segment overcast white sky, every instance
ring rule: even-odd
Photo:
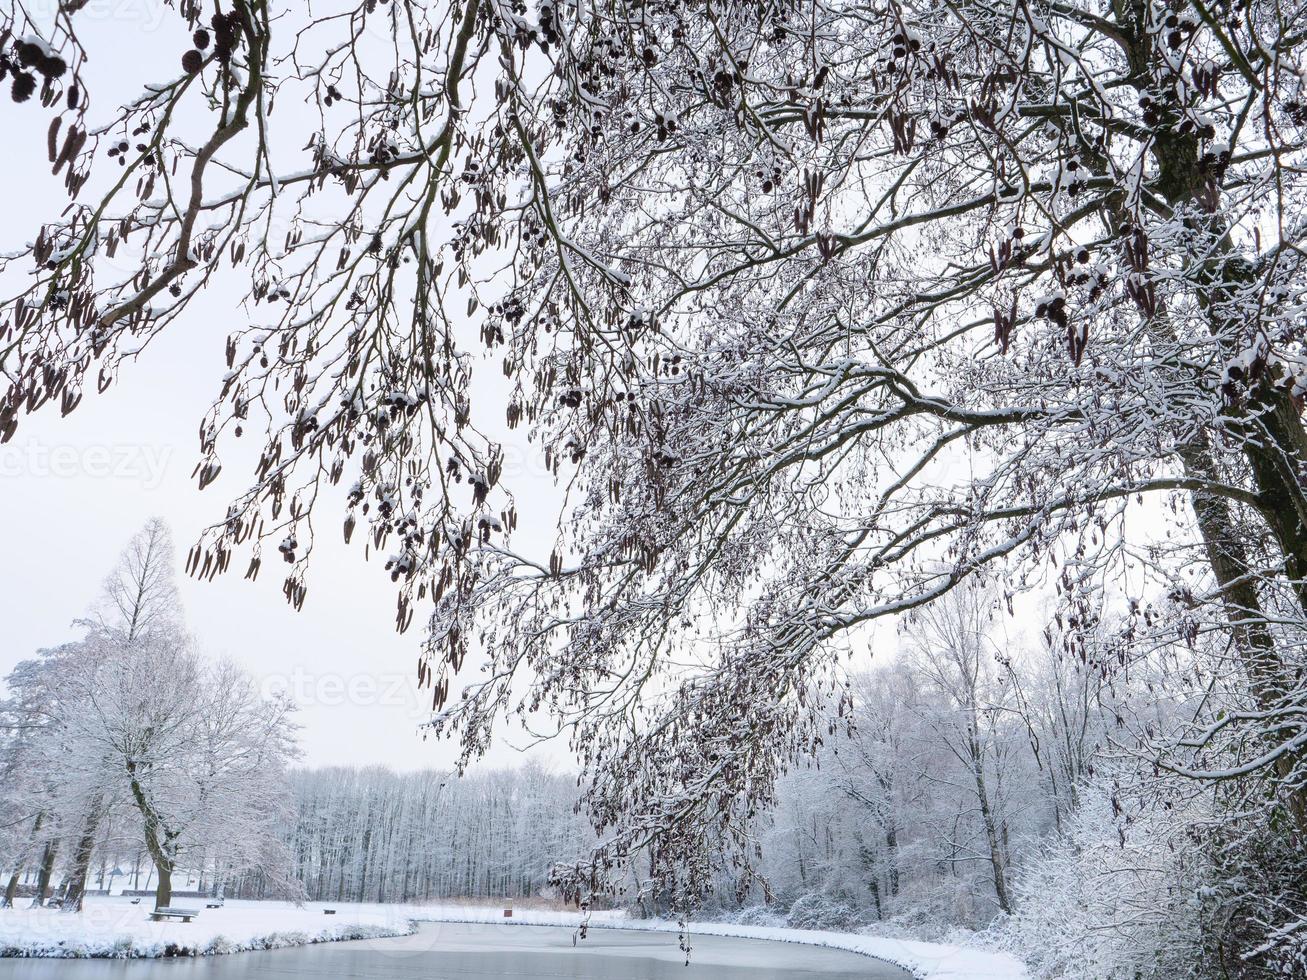
[[[159,515],[173,527],[180,569],[187,549],[205,525],[219,519],[250,471],[236,464],[201,495],[190,478],[197,456],[196,429],[224,373],[223,346],[233,316],[244,316],[221,289],[212,289],[102,396],[90,391],[76,413],[62,420],[55,405],[22,421],[14,440],[0,451],[0,675],[40,648],[75,637],[74,620],[86,613],[123,545],[148,518]],[[413,683],[422,630],[420,615],[406,637],[394,634],[394,592],[380,562],[364,563],[359,538],[351,549],[330,532],[319,535],[306,605],[298,614],[285,603],[275,560],[255,584],[242,580],[244,560],[237,558],[229,575],[209,583],[182,580],[189,626],[206,654],[231,657],[271,684],[286,684],[299,702],[307,764],[386,764],[406,769],[449,764],[451,749],[417,734],[430,694],[417,695]],[[92,0],[83,21],[96,72],[95,122],[150,82],[177,76],[181,54],[190,44],[173,10],[159,16],[162,0]],[[59,213],[67,203],[60,179],[50,177],[44,144],[49,115],[34,101],[20,107],[4,101],[7,151],[0,159],[0,177],[24,190],[9,204],[0,232],[0,251],[34,238],[41,221]],[[558,495],[521,450],[509,463],[541,485],[518,509],[536,509]],[[281,105],[272,120],[292,134],[303,125],[292,106]],[[487,764],[510,765],[521,762],[509,735]],[[568,765],[566,754],[550,746],[534,754]],[[481,376],[491,386],[499,368],[487,361]],[[338,514],[323,512],[322,528],[338,527]],[[298,151],[304,139],[275,140]],[[20,285],[6,280],[2,294],[10,297]],[[104,55],[130,50],[130,63]]]

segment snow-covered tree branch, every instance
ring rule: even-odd
[[[201,489],[249,437],[261,444],[245,486],[191,552],[188,573],[258,575],[269,543],[285,563],[287,601],[304,603],[315,532],[331,513],[383,560],[397,591],[396,626],[427,625],[417,676],[433,690],[434,730],[459,738],[465,762],[484,751],[505,714],[569,740],[589,774],[587,804],[603,845],[573,881],[595,888],[642,853],[685,899],[752,843],[750,824],[788,764],[817,753],[848,716],[841,660],[881,623],[904,622],[958,589],[984,583],[1008,601],[1056,592],[1071,611],[1099,589],[1121,610],[1115,650],[1226,650],[1220,682],[1239,709],[1154,746],[1158,766],[1195,781],[1258,786],[1258,807],[1299,852],[1307,824],[1302,628],[1307,611],[1307,438],[1302,423],[1303,8],[1292,2],[1149,3],[1144,0],[984,3],[621,0],[293,5],[185,0],[171,11],[180,72],[113,109],[88,84],[77,10],[40,17],[11,2],[0,17],[13,98],[49,124],[48,155],[71,200],[3,259],[0,434],[49,401],[69,412],[202,302],[243,295],[199,438]],[[549,554],[525,546],[505,461],[505,443],[519,438],[542,456],[564,499]],[[1061,778],[1078,778],[1074,740],[1058,748]],[[502,373],[474,399],[473,371]]]

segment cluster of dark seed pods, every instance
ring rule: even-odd
[[[40,43],[28,40],[17,40],[10,51],[0,51],[0,80],[12,74],[11,95],[14,102],[20,103],[28,101],[37,89],[37,74],[48,83],[61,77],[67,72],[67,63],[62,56]]]

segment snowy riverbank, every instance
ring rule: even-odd
[[[581,918],[574,912],[521,909],[506,921],[500,908],[456,905],[411,906],[344,903],[337,905],[231,901],[222,909],[203,910],[191,924],[149,922],[148,899],[135,906],[126,898],[88,898],[86,912],[71,916],[50,909],[0,909],[0,951],[6,956],[51,957],[117,957],[201,956],[354,939],[408,935],[416,922],[466,922],[517,925],[577,926]],[[801,943],[850,951],[901,965],[923,980],[1024,980],[1026,973],[1021,964],[1009,955],[955,946],[843,933],[696,921],[691,927],[691,943],[695,934]],[[615,928],[675,933],[680,930],[676,922],[631,919],[621,912],[592,913],[590,928]],[[176,904],[194,908],[198,900],[183,900]],[[327,906],[338,910],[332,917],[322,914]]]
[[[408,917],[388,914],[382,906],[343,906],[335,916],[324,916],[321,905],[296,906],[280,902],[230,902],[222,909],[206,910],[198,899],[178,899],[176,906],[201,909],[198,917],[190,923],[149,921],[152,899],[143,899],[141,905],[132,905],[127,898],[88,897],[84,913],[73,915],[50,909],[17,908],[0,910],[0,954],[10,957],[91,957],[140,958],[211,955],[332,941],[404,935],[413,930]]]
[[[276,901],[228,901],[222,909],[205,909],[203,899],[176,899],[174,906],[199,909],[199,915],[190,923],[149,921],[152,898],[133,906],[129,897],[87,897],[85,911],[77,916],[43,908],[0,909],[0,956],[71,958],[84,957],[147,958],[170,956],[201,956],[337,941],[407,935],[413,931],[415,922],[471,922],[504,923],[502,908],[453,905],[425,906],[361,903],[307,903],[302,906]],[[521,910],[509,924],[577,926],[579,913],[541,910]],[[593,914],[591,924],[595,927],[629,923],[620,911]],[[334,915],[323,915],[327,908],[336,910]]]

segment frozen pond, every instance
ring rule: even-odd
[[[910,974],[899,968],[848,952],[786,943],[692,935],[693,953],[688,968],[674,934],[596,929],[574,946],[570,928],[431,923],[410,937],[339,943],[193,959],[143,960],[0,960],[0,977],[28,980],[284,980],[347,977],[363,980],[425,980],[573,978],[579,980],[792,980],[911,980]]]

